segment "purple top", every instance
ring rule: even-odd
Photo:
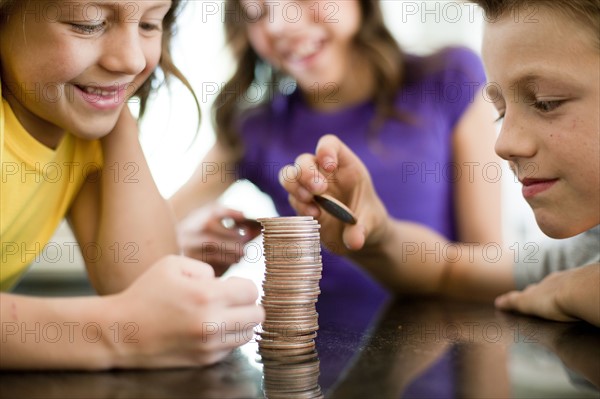
[[[328,133],[336,134],[360,157],[370,171],[375,188],[391,216],[427,225],[451,240],[457,239],[454,216],[453,181],[469,171],[452,161],[452,133],[461,116],[483,87],[485,75],[478,57],[469,50],[462,48],[450,48],[428,57],[407,57],[405,85],[396,98],[397,109],[410,117],[412,121],[387,120],[380,130],[369,134],[369,123],[374,119],[374,105],[371,101],[333,112],[320,112],[308,107],[298,90],[288,96],[280,95],[267,105],[255,108],[247,113],[241,124],[245,155],[240,165],[240,178],[248,179],[271,197],[280,215],[295,215],[287,200],[287,194],[278,182],[277,173],[280,168],[293,162],[298,155],[305,152],[313,153],[319,138]],[[317,304],[321,321],[329,320],[342,327],[351,319],[354,326],[362,319],[367,324],[377,308],[387,296],[386,291],[359,268],[346,259],[323,251],[323,279],[321,283],[322,293]],[[345,309],[339,306],[348,295],[354,298],[353,303],[361,303],[360,308]]]

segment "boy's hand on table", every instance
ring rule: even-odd
[[[496,298],[495,304],[499,309],[518,312],[557,321],[574,321],[582,319],[598,326],[600,318],[599,314],[600,304],[600,265],[595,264],[552,273],[536,284],[531,284],[522,291],[511,291]]]

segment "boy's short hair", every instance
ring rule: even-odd
[[[503,16],[521,8],[538,7],[542,6],[548,9],[560,12],[567,17],[589,28],[595,35],[596,46],[600,48],[600,0],[470,0],[482,8],[487,18],[493,20]]]

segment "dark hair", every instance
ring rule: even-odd
[[[0,0],[0,15],[4,21],[5,15],[9,14],[7,10],[10,10],[12,6],[16,3],[16,0]]]
[[[252,83],[260,80],[256,73],[265,65],[252,48],[246,34],[245,17],[239,0],[227,0],[225,4],[225,27],[226,41],[231,47],[236,65],[236,69],[231,79],[225,84],[217,97],[213,106],[213,113],[217,139],[221,143],[229,147],[238,155],[243,151],[243,146],[235,123],[246,105],[242,100]],[[379,2],[374,0],[359,0],[362,18],[361,25],[354,39],[354,44],[371,66],[378,89],[374,96],[376,108],[376,116],[372,124],[373,128],[387,117],[400,117],[394,106],[394,99],[403,82],[404,74],[404,56],[397,42],[385,26]],[[283,76],[271,70],[267,88],[277,87]],[[267,102],[270,98],[264,96],[261,102]]]
[[[163,31],[161,49],[161,57],[158,65],[164,78],[160,79],[157,75],[157,71],[153,71],[149,78],[138,88],[135,94],[140,100],[140,118],[145,113],[149,96],[152,90],[159,88],[163,83],[168,82],[171,77],[177,78],[191,93],[195,101],[199,117],[200,115],[200,106],[196,95],[192,87],[181,71],[175,66],[172,59],[170,47],[171,41],[175,33],[175,21],[185,2],[181,0],[172,0],[172,4],[163,21]],[[16,4],[26,0],[0,0],[0,24],[3,24],[8,19]]]
[[[493,20],[512,12],[521,8],[537,7],[542,6],[549,9],[557,11],[572,19],[585,27],[590,29],[592,33],[595,33],[596,44],[600,49],[600,0],[470,0],[482,8],[487,18]]]

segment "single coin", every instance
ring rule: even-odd
[[[310,389],[310,390],[298,392],[292,392],[272,390],[268,389],[267,387],[263,388],[266,397],[276,399],[280,399],[284,398],[287,399],[292,397],[295,399],[320,399],[324,398],[324,396],[319,385],[315,387]]]
[[[284,367],[289,365],[285,365],[275,368],[271,368],[271,367],[263,369],[263,375],[268,378],[279,379],[277,380],[300,378],[305,378],[318,377],[320,371],[318,365],[312,369],[305,371],[299,373],[298,371],[294,370],[289,370]]]
[[[280,364],[299,363],[304,362],[308,360],[314,359],[318,357],[318,353],[315,350],[315,352],[307,354],[295,356],[289,356],[283,357],[276,359],[263,359],[260,361],[264,364],[270,364],[275,365]]]
[[[305,377],[313,375],[320,368],[320,364],[318,359],[313,359],[304,363],[298,364],[288,364],[280,367],[274,368],[269,368],[264,370],[264,374],[267,374],[271,376],[279,376],[283,377],[296,375]]]
[[[354,215],[350,209],[344,204],[335,198],[325,194],[321,195],[315,195],[314,198],[315,202],[318,204],[330,214],[345,223],[350,224],[356,224],[356,219]]]
[[[322,257],[319,255],[316,260],[309,260],[311,259],[295,262],[291,266],[295,269],[301,269],[305,267],[322,267]],[[267,263],[267,268],[268,266],[277,267],[290,267],[290,262],[282,262],[272,261]]]
[[[310,347],[288,348],[284,348],[268,349],[264,347],[260,347],[259,343],[259,348],[257,352],[264,358],[272,359],[276,359],[283,356],[294,356],[306,354],[314,351],[314,344]]]
[[[293,216],[289,217],[279,217],[263,218],[259,218],[256,220],[262,223],[267,223],[275,221],[296,221],[300,222],[309,221],[314,221],[314,218],[310,216]]]
[[[275,349],[280,348],[299,349],[297,348],[314,347],[316,342],[312,339],[305,341],[299,341],[293,342],[281,340],[265,339],[262,338],[258,340],[258,345],[266,349],[266,348]]]
[[[315,314],[316,312],[316,306],[313,305],[306,308],[290,307],[276,307],[270,306],[272,307],[265,306],[265,310],[267,314],[274,314],[272,315],[282,314],[284,311],[291,312],[294,314],[304,315]]]
[[[307,294],[311,293],[320,294],[320,287],[317,285],[287,284],[278,284],[276,285],[263,286],[264,290],[268,290],[273,292],[275,294],[280,291],[284,292],[281,294],[289,294],[293,293],[302,294]]]
[[[263,337],[273,337],[280,336],[284,339],[289,339],[292,337],[304,336],[318,330],[318,328],[310,328],[302,327],[295,325],[288,326],[270,326],[270,328],[261,327],[262,329],[260,335]]]
[[[314,319],[313,320],[283,321],[265,321],[261,323],[265,331],[277,331],[281,329],[293,329],[303,331],[317,331],[319,328],[318,324],[318,320]]]
[[[295,282],[287,280],[282,280],[280,281],[276,280],[272,280],[263,284],[263,289],[267,289],[273,291],[282,291],[289,292],[293,291],[299,294],[317,292],[321,290],[318,284],[307,284],[303,282]]]
[[[293,295],[287,294],[281,295],[283,294],[271,294],[267,296],[274,296],[278,297],[274,299],[269,298],[267,299],[263,299],[263,305],[267,306],[271,304],[283,304],[296,305],[300,303],[296,301],[302,301],[301,303],[311,304],[315,304],[317,301],[317,294],[299,294]],[[290,297],[295,299],[286,299]]]
[[[283,342],[304,342],[308,340],[312,340],[316,339],[317,335],[318,335],[316,331],[307,332],[306,334],[292,335],[284,335],[280,332],[275,331],[267,331],[260,330],[255,333],[262,338],[261,339],[277,340]]]

